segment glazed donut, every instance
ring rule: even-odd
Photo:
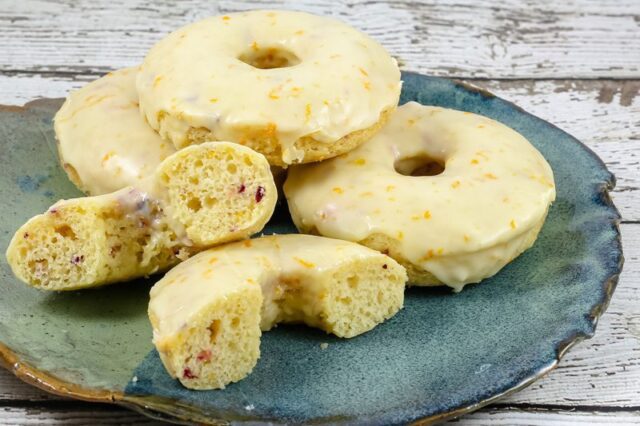
[[[58,149],[60,160],[71,181],[81,190],[87,194],[98,195],[109,193],[131,185],[135,185],[152,174],[160,162],[176,151],[173,145],[165,141],[146,123],[139,110],[137,93],[135,87],[137,68],[127,68],[112,72],[78,90],[71,92],[54,119],[54,127],[58,143]]]
[[[268,330],[280,323],[304,323],[341,337],[351,337],[364,333],[395,314],[403,305],[406,274],[403,268],[388,256],[354,243],[313,236],[295,234],[264,237],[221,246],[199,254],[168,272],[152,289],[148,312],[153,328],[153,341],[168,372],[185,386],[194,389],[224,388],[227,384],[240,380],[250,373],[258,359],[261,330]]]
[[[534,243],[556,193],[552,170],[541,154],[520,134],[502,124],[482,116],[455,110],[424,106],[411,102],[399,108],[384,128],[369,142],[343,156],[320,163],[291,167],[284,189],[294,222],[300,231],[353,241],[387,253],[406,267],[412,284],[425,286],[445,284],[459,291],[465,284],[474,283],[491,276]]]
[[[16,277],[33,286],[48,290],[71,290],[127,280],[165,270],[195,253],[220,243],[246,238],[262,229],[274,211],[277,194],[267,161],[262,155],[240,145],[226,142],[215,142],[188,148],[172,155],[162,162],[152,176],[136,185],[110,194],[59,201],[46,212],[31,219],[16,232],[7,249],[7,259]]]
[[[280,166],[317,161],[347,152],[371,137],[396,107],[401,89],[400,74],[396,61],[376,42],[364,34],[338,21],[301,12],[281,11],[252,11],[208,18],[175,31],[153,47],[145,58],[137,79],[140,107],[151,126],[164,138],[173,142],[176,148],[211,140],[228,140],[248,146],[265,155],[271,164]]]

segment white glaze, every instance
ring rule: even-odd
[[[287,164],[303,161],[304,152],[293,148],[294,142],[303,136],[311,136],[318,141],[331,143],[352,132],[370,127],[379,120],[382,111],[396,106],[401,88],[400,73],[395,60],[377,43],[364,34],[338,21],[301,12],[279,11],[252,11],[208,18],[175,31],[153,47],[144,60],[137,82],[141,108],[151,126],[178,147],[186,145],[186,134],[190,127],[210,129],[217,139],[242,142],[249,129],[261,129],[275,138],[282,147],[283,161]],[[283,68],[259,69],[240,61],[238,57],[271,48],[293,52],[300,60],[299,64]]]
[[[305,284],[305,293],[311,295],[315,293],[314,288],[326,288],[325,280],[330,279],[332,272],[357,259],[380,258],[381,254],[365,247],[344,241],[306,235],[293,234],[263,237],[221,246],[203,252],[172,269],[151,290],[149,311],[158,321],[154,333],[154,343],[158,345],[176,335],[185,325],[190,324],[203,309],[214,301],[244,289],[249,285],[262,286],[263,304],[261,316],[261,328],[266,331],[282,318],[282,308],[273,302],[283,290],[279,284],[281,280],[299,280]],[[320,304],[310,300],[305,305],[296,308],[305,310],[306,317],[313,319],[315,310]]]
[[[158,134],[147,124],[139,111],[137,93],[135,87],[136,68],[127,68],[110,73],[78,90],[71,93],[55,117],[55,128],[61,161],[70,165],[75,169],[81,181],[81,189],[93,195],[107,194],[130,185],[135,186],[141,180],[151,175],[161,161],[176,151],[172,144],[162,140]]]
[[[382,234],[397,241],[403,257],[436,277],[444,283],[459,290],[464,284],[476,282],[493,274],[522,250],[527,236],[544,218],[550,203],[556,198],[552,170],[541,154],[519,133],[495,121],[478,115],[447,109],[423,106],[412,102],[399,108],[384,128],[370,141],[345,155],[320,163],[291,167],[284,189],[296,226],[305,231],[315,229],[322,235],[358,242],[374,234]],[[421,155],[446,163],[444,172],[439,175],[417,177],[400,175],[393,166],[397,161]]]

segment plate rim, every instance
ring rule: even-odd
[[[462,80],[428,75],[410,71],[402,71],[403,76],[410,75],[415,77],[448,82],[486,98],[495,98],[522,113],[541,121],[570,138],[595,160],[609,173],[609,179],[598,186],[597,192],[604,206],[614,214],[610,222],[616,232],[615,243],[620,254],[618,261],[611,273],[602,283],[603,297],[594,304],[589,313],[590,330],[586,331],[574,330],[571,335],[552,347],[555,353],[554,359],[540,367],[532,374],[505,390],[476,402],[447,411],[413,420],[410,425],[425,426],[438,423],[468,414],[527,387],[555,369],[568,351],[576,344],[594,336],[600,318],[608,307],[619,280],[624,264],[624,257],[620,226],[621,216],[609,193],[616,185],[615,175],[611,173],[604,162],[590,147],[557,126],[527,111],[512,102],[497,96],[489,91]],[[17,353],[0,341],[0,367],[5,368],[22,381],[49,393],[82,401],[114,404],[137,412],[151,418],[181,424],[191,424],[195,422],[213,425],[228,424],[228,420],[205,417],[189,406],[182,406],[177,410],[170,399],[148,396],[127,395],[122,391],[118,391],[85,387],[78,384],[60,379],[50,373],[40,370],[21,360]],[[28,113],[33,106],[65,98],[36,98],[21,106],[11,105],[0,105],[0,111],[22,112]],[[247,415],[240,421],[265,421],[263,419]],[[321,424],[323,419],[318,419]],[[282,423],[277,421],[272,424]]]

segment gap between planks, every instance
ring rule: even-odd
[[[635,424],[640,423],[640,411],[604,411],[596,410],[585,411],[561,409],[557,410],[490,407],[447,422],[446,424],[467,426],[484,425],[544,424],[556,426],[563,425],[588,424],[592,425]],[[88,406],[72,408],[71,407],[60,410],[46,407],[14,407],[0,408],[0,423],[7,426],[42,425],[82,425],[91,424],[96,426],[117,425],[135,425],[154,426],[167,425],[167,423],[149,418],[142,415],[119,407],[99,406]]]

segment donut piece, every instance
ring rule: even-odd
[[[369,142],[343,156],[320,163],[290,168],[284,190],[294,222],[300,231],[353,241],[387,253],[407,268],[411,284],[426,286],[446,284],[459,292],[465,284],[474,283],[491,276],[534,243],[555,195],[555,188],[552,170],[541,154],[519,133],[489,118],[465,112],[421,105],[411,102],[399,108],[384,128]]]
[[[161,161],[176,151],[173,145],[163,140],[146,122],[140,113],[135,83],[137,68],[128,68],[112,72],[78,90],[71,92],[54,119],[54,127],[56,135],[60,160],[71,181],[82,191],[91,195],[99,195],[109,193],[131,185],[135,186],[142,180],[152,175]]]
[[[23,281],[35,287],[48,290],[70,290],[96,286],[132,279],[165,270],[195,253],[220,243],[246,238],[261,229],[273,213],[277,194],[267,161],[262,155],[240,145],[224,142],[214,142],[182,150],[163,161],[152,176],[133,187],[128,187],[114,193],[98,196],[59,201],[45,213],[33,217],[16,232],[7,250],[7,259],[15,275]]]
[[[230,140],[248,146],[265,155],[271,164],[280,166],[317,161],[347,152],[371,137],[396,107],[401,89],[400,74],[396,61],[376,42],[364,34],[338,21],[301,12],[281,11],[252,11],[212,17],[179,29],[162,40],[150,50],[143,63],[137,81],[141,109],[150,125],[178,148],[210,140]]]
[[[387,256],[354,243],[320,237],[294,234],[264,237],[217,247],[202,253],[174,268],[152,288],[148,313],[153,327],[153,341],[169,374],[190,389],[207,389],[222,388],[247,376],[258,361],[261,330],[268,330],[280,323],[304,323],[341,337],[350,338],[370,330],[383,321],[393,316],[403,305],[406,274],[403,267]]]

